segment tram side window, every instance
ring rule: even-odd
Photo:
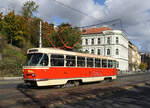
[[[64,55],[51,55],[51,66],[64,66]]]
[[[113,68],[114,68],[118,67],[116,65],[116,61],[113,61]]]
[[[104,59],[102,61],[102,67],[106,68],[107,66],[107,61],[108,60]]]
[[[85,67],[85,57],[77,57],[77,66],[80,67]]]
[[[95,67],[101,67],[101,59],[97,59],[96,57],[95,62]]]
[[[75,56],[66,56],[66,66],[75,66],[76,64],[75,60]]]
[[[93,67],[93,58],[87,58],[87,67]]]
[[[116,63],[117,68],[119,68],[119,62],[117,60]]]
[[[113,66],[113,61],[112,60],[108,60],[108,68],[112,68]]]
[[[48,62],[49,62],[47,54],[43,54],[43,56],[41,60],[40,65],[44,66],[48,66]]]

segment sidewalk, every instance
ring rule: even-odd
[[[0,77],[0,80],[22,80],[24,78],[22,77]]]

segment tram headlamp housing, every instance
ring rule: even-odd
[[[33,72],[32,77],[35,77],[35,74]]]

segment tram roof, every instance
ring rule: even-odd
[[[107,59],[116,60],[114,58],[110,57],[97,55],[85,53],[81,53],[77,52],[67,51],[55,48],[30,48],[29,50],[28,48],[27,54],[32,53],[41,53],[56,54],[71,55],[78,56],[89,57],[100,58]]]

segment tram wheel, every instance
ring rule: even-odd
[[[67,88],[74,87],[75,86],[75,82],[73,81],[68,81],[67,83],[61,86],[61,88]]]
[[[74,81],[74,86],[76,87],[80,85],[80,82],[78,81]]]
[[[106,78],[105,77],[104,82],[112,82],[112,78],[110,77],[111,78]]]

